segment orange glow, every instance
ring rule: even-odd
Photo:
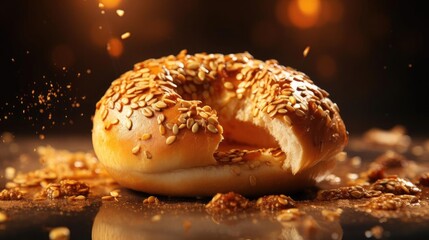
[[[319,75],[326,79],[328,79],[334,77],[337,72],[337,65],[335,61],[331,56],[325,55],[320,57],[319,57],[316,64],[317,71]]]
[[[320,22],[321,4],[320,0],[294,0],[290,1],[284,0],[279,0],[276,11],[277,11],[277,17],[280,22],[285,25],[291,24],[297,27],[302,28],[309,28],[314,26]]]
[[[330,0],[332,1],[328,1],[324,2],[323,14],[326,21],[334,22],[338,22],[342,19],[344,10],[343,7],[342,2],[341,4],[340,0]]]
[[[93,25],[90,30],[90,37],[92,42],[96,45],[102,47],[104,47],[110,36],[110,34],[106,29],[101,27],[102,26]]]
[[[58,45],[53,48],[51,57],[54,64],[55,65],[60,68],[66,68],[71,66],[74,64],[75,60],[74,54],[72,50],[68,45],[62,44],[63,45]]]
[[[297,0],[297,5],[299,9],[303,14],[308,15],[317,15],[320,10],[320,4],[321,6],[320,0]]]
[[[106,8],[111,8],[109,9],[115,8],[119,6],[121,2],[121,0],[99,0],[99,4],[100,3]]]
[[[108,42],[107,45],[107,50],[110,56],[114,57],[118,57],[122,55],[123,51],[123,45],[121,41],[119,39],[115,38],[111,38]]]

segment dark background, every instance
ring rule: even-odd
[[[106,2],[104,8],[99,8],[97,0],[22,0],[3,2],[1,10],[1,59],[2,72],[0,90],[0,133],[5,132],[40,135],[80,133],[89,134],[91,130],[91,118],[95,104],[115,78],[141,60],[177,53],[182,49],[188,49],[188,53],[205,52],[231,53],[247,51],[259,59],[276,59],[281,63],[295,68],[306,73],[320,86],[328,91],[333,99],[341,107],[341,113],[351,135],[358,135],[372,127],[388,129],[398,124],[405,126],[410,134],[424,136],[429,133],[428,89],[428,40],[427,11],[422,1],[326,0],[300,1],[310,4],[300,8],[297,1],[283,0],[250,1],[146,0],[117,0],[119,5],[108,8],[110,1]],[[116,9],[122,9],[126,13],[121,17],[116,13]],[[121,34],[131,32],[130,38],[121,39]],[[303,51],[309,45],[310,50],[307,56],[303,57]]]

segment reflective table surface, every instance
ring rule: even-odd
[[[29,198],[18,200],[0,201],[0,212],[6,216],[5,220],[0,220],[0,239],[49,239],[50,231],[57,227],[67,227],[70,231],[69,239],[406,239],[429,239],[429,187],[421,187],[420,202],[415,206],[408,207],[407,211],[398,210],[392,211],[370,211],[361,207],[368,199],[344,199],[328,201],[314,201],[318,189],[331,188],[345,185],[346,179],[354,176],[385,150],[362,147],[352,140],[347,152],[347,158],[339,162],[327,181],[321,183],[313,189],[306,189],[301,192],[290,195],[296,202],[296,206],[303,214],[284,221],[280,215],[281,211],[263,211],[255,207],[256,199],[250,198],[250,206],[244,210],[231,213],[214,213],[207,210],[206,205],[212,198],[181,198],[161,196],[154,196],[160,201],[154,204],[142,202],[151,195],[125,189],[108,180],[91,191],[85,200],[54,199],[36,200]],[[55,149],[65,149],[70,152],[79,151],[92,153],[90,136],[49,137],[42,141],[33,137],[15,136],[12,140],[4,141],[0,145],[1,189],[8,182],[6,168],[14,167],[17,173],[30,171],[41,168],[37,148],[41,146],[51,146]],[[419,166],[418,173],[427,172],[426,162],[429,158],[427,152],[416,155],[405,152],[404,154]],[[112,190],[117,191],[119,196],[105,198]]]

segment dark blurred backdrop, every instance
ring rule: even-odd
[[[2,71],[0,91],[0,132],[39,134],[47,135],[57,133],[89,133],[91,129],[91,119],[96,101],[102,96],[112,80],[141,60],[177,53],[182,49],[188,49],[188,53],[205,52],[231,53],[247,51],[260,60],[274,58],[281,63],[305,72],[319,85],[331,93],[331,98],[339,105],[350,134],[359,134],[372,127],[390,128],[398,124],[405,126],[410,134],[421,135],[429,133],[428,88],[428,14],[423,1],[319,0],[212,1],[204,0],[45,0],[21,0],[3,2],[1,10],[1,61]]]

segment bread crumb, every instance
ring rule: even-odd
[[[70,236],[70,230],[66,227],[56,227],[51,230],[49,234],[49,238],[52,240],[68,240]]]

